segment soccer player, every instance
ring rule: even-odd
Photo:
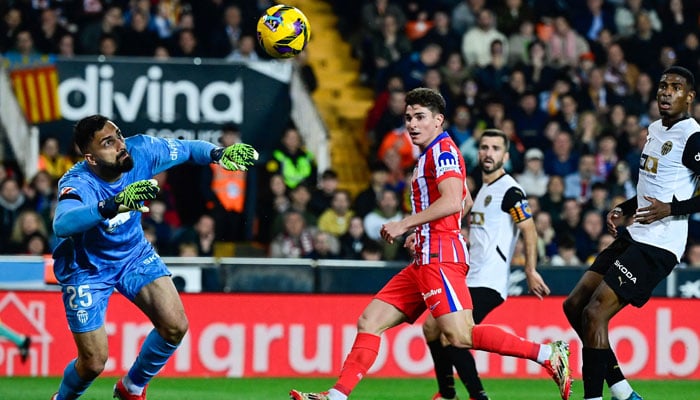
[[[700,125],[688,113],[696,95],[694,75],[688,70],[679,66],[672,66],[664,71],[659,81],[656,97],[661,118],[649,125],[647,140],[641,156],[637,194],[611,210],[607,215],[607,227],[616,240],[598,255],[591,267],[586,271],[563,304],[567,318],[582,340],[584,398],[588,400],[602,399],[603,381],[608,381],[613,400],[640,400],[641,396],[634,391],[620,369],[608,336],[609,321],[628,304],[640,308],[648,301],[654,288],[668,275],[679,261],[686,245],[688,226],[688,215],[700,211],[700,197],[693,197],[700,168]],[[626,216],[633,216],[633,223],[625,229],[618,230],[618,225]]]
[[[29,350],[31,345],[31,339],[28,335],[24,335],[19,333],[15,331],[5,324],[0,319],[0,337],[4,337],[8,339],[16,345],[19,351],[20,359],[22,363],[26,362],[29,354]]]
[[[562,397],[568,399],[571,380],[568,365],[568,348],[562,342],[540,345],[511,334],[494,325],[473,325],[471,300],[466,282],[468,252],[460,230],[463,211],[473,204],[466,186],[466,173],[464,161],[456,145],[442,129],[445,117],[445,100],[438,92],[425,88],[417,88],[406,94],[405,122],[413,143],[420,148],[421,154],[414,169],[411,187],[413,213],[399,221],[387,222],[381,228],[381,237],[390,243],[415,228],[406,241],[414,244],[414,261],[392,278],[372,299],[358,320],[358,334],[341,370],[339,379],[330,390],[316,393],[305,393],[292,389],[289,396],[294,400],[345,400],[375,361],[380,344],[380,335],[386,330],[403,322],[413,323],[427,308],[435,319],[440,330],[452,346],[471,348],[535,360],[547,368],[558,383]]]
[[[141,212],[148,210],[143,201],[154,199],[159,189],[153,176],[171,167],[189,161],[199,164],[218,163],[227,170],[245,170],[257,157],[257,152],[247,144],[235,144],[224,149],[207,142],[157,138],[143,135],[136,135],[125,139],[115,123],[100,115],[94,115],[79,120],[74,129],[74,141],[85,157],[59,180],[59,196],[53,228],[60,241],[53,253],[55,275],[61,286],[66,317],[78,351],[77,357],[66,366],[58,392],[52,396],[52,400],[68,400],[78,398],[104,369],[108,354],[108,337],[104,326],[107,303],[115,288],[136,305],[154,324],[128,374],[118,380],[114,388],[114,397],[123,400],[145,400],[147,384],[166,363],[177,348],[189,326],[183,306],[166,266],[145,238],[141,223]]]
[[[537,235],[526,195],[522,187],[503,168],[509,157],[509,140],[503,130],[489,129],[483,132],[478,145],[478,161],[481,168],[483,185],[477,194],[470,212],[469,249],[469,270],[467,276],[467,283],[473,306],[472,314],[475,323],[479,324],[491,311],[504,302],[507,297],[511,258],[520,232],[524,240],[526,264],[524,269],[530,291],[540,298],[549,294],[550,290],[536,269],[537,263]],[[443,346],[440,339],[440,332],[436,320],[429,315],[423,329],[434,363],[439,390],[433,400],[450,400],[455,398],[453,365],[467,388],[470,398],[476,400],[488,400],[477,371],[475,361],[469,349],[463,347]]]

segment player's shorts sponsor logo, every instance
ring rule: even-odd
[[[84,310],[78,310],[76,314],[78,321],[82,324],[83,324],[87,323],[89,318],[88,316],[88,312]]]
[[[437,288],[439,289],[432,289],[429,291],[425,293],[422,293],[423,299],[426,300],[431,297],[442,293],[442,288]]]
[[[437,172],[438,176],[443,174],[449,171],[459,172],[460,168],[459,163],[457,157],[452,153],[447,151],[442,153],[438,156],[437,167]]]
[[[614,262],[614,266],[630,281],[636,284],[637,280],[636,276],[623,265],[619,260],[615,260]],[[623,282],[620,278],[620,285],[622,286]]]
[[[159,256],[156,254],[154,254],[150,256],[143,261],[143,265],[148,265],[155,261],[159,259]]]

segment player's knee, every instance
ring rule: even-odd
[[[589,327],[598,325],[601,321],[601,315],[603,315],[602,311],[599,306],[600,303],[596,302],[590,302],[583,310],[582,315],[582,319],[583,325]]]
[[[158,329],[160,335],[168,342],[174,344],[179,344],[187,332],[189,328],[189,323],[187,319],[181,319],[175,323],[165,327]]]
[[[460,348],[469,348],[473,347],[472,337],[470,332],[444,332],[444,335],[450,345]]]
[[[439,328],[436,322],[432,321],[426,321],[422,327],[423,333],[425,337],[428,342],[438,339],[441,333]]]
[[[576,311],[578,308],[576,304],[574,299],[570,297],[568,297],[563,303],[563,310],[566,316],[570,319],[573,317],[575,317],[578,312]]]
[[[79,356],[78,360],[76,364],[76,368],[78,372],[82,379],[89,380],[94,379],[100,375],[104,370],[108,356],[105,354],[104,356],[96,354],[88,356]]]

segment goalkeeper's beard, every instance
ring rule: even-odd
[[[117,160],[113,163],[98,159],[94,159],[96,163],[102,172],[104,174],[110,176],[117,176],[123,172],[127,172],[133,169],[134,165],[133,159],[130,155],[120,162],[119,159],[123,154],[120,154],[117,158]]]

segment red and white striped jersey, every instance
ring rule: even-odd
[[[447,178],[458,178],[463,184],[462,198],[464,202],[467,193],[466,178],[466,167],[462,156],[458,148],[448,134],[443,132],[426,148],[420,156],[413,171],[411,199],[413,213],[418,213],[427,209],[440,195],[438,184]],[[460,212],[432,221],[416,227],[416,263],[420,265],[431,263],[453,262],[462,263],[469,263],[469,256],[465,241],[461,233],[462,210]]]

